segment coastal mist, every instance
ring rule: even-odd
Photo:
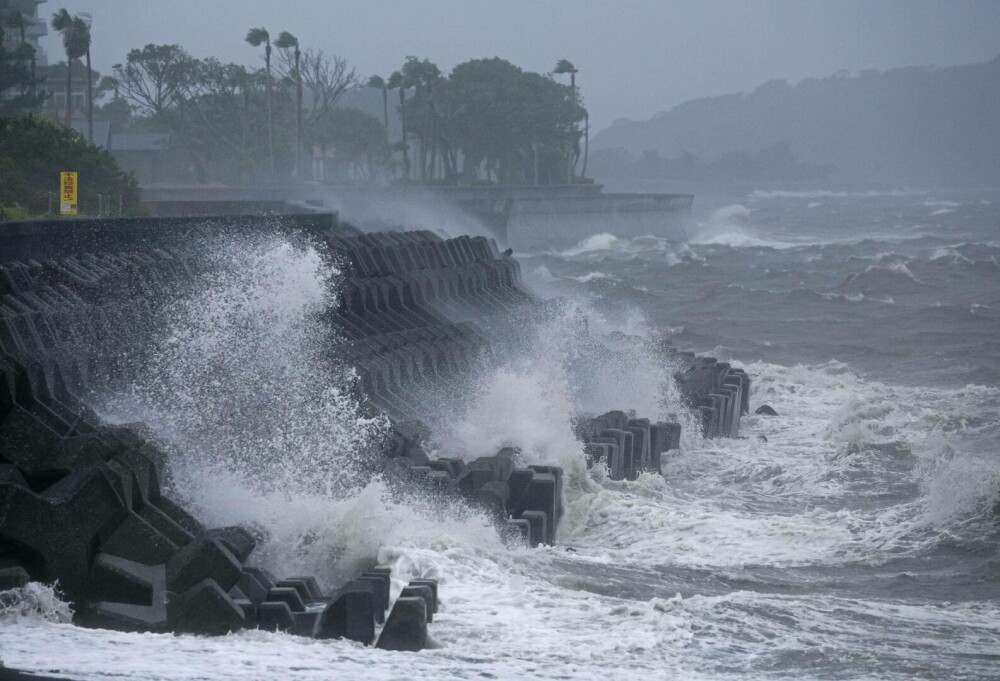
[[[0,581],[0,679],[219,681],[279,679],[822,681],[1000,679],[1000,3],[983,0],[608,2],[322,2],[0,0]]]

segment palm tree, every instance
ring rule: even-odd
[[[382,89],[383,101],[384,125],[386,134],[386,140],[388,143],[388,116],[387,93],[388,88],[387,83],[383,78],[377,75],[372,75],[367,82],[368,87],[377,88]]]
[[[263,28],[253,28],[248,31],[245,39],[249,44],[255,47],[259,47],[262,43],[265,44],[265,56],[267,83],[267,99],[268,137],[269,155],[272,179],[273,181],[274,169],[273,130],[272,111],[271,55],[272,48],[268,31]]]
[[[398,88],[400,101],[401,142],[406,179],[410,178],[410,164],[406,139],[405,91],[407,83],[400,71],[395,71],[391,75],[386,85],[389,89]]]
[[[92,16],[88,13],[80,13],[76,17],[81,20],[86,28],[87,36],[86,63],[86,86],[87,108],[88,142],[93,143],[93,103],[91,59],[90,50],[91,38]]]
[[[283,30],[275,42],[275,46],[282,49],[294,48],[295,77],[296,81],[296,143],[294,176],[298,177],[300,169],[300,155],[302,143],[303,119],[302,80],[300,66],[301,53],[297,38],[288,32]]]
[[[72,61],[85,55],[89,49],[90,35],[83,20],[70,14],[64,7],[63,9],[53,15],[51,23],[53,29],[62,34],[64,48],[67,58],[66,110],[65,123],[66,127],[71,127],[72,105]]]
[[[559,59],[553,73],[562,75],[563,74],[569,73],[571,77],[571,86],[574,96],[576,96],[576,90],[575,75],[578,71],[571,62],[565,59]]]

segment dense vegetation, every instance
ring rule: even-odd
[[[496,180],[502,183],[551,184],[571,182],[580,153],[581,123],[586,116],[575,88],[557,83],[550,77],[525,71],[500,58],[470,60],[456,66],[446,78],[433,63],[410,57],[401,70],[388,79],[389,86],[413,90],[410,101],[401,100],[400,110],[403,115],[408,138],[416,140],[419,151],[415,173],[419,179],[441,177],[450,181]]]
[[[59,211],[59,174],[62,170],[79,172],[79,212],[86,214],[134,214],[139,204],[139,188],[132,175],[122,172],[110,153],[89,143],[78,133],[40,115],[0,116],[0,220]]]
[[[363,85],[347,61],[313,49],[300,50],[296,39],[285,32],[273,43],[265,29],[252,29],[246,41],[265,50],[265,68],[257,70],[190,56],[180,45],[151,45],[130,51],[125,62],[114,67],[112,76],[104,79],[100,89],[111,98],[100,112],[124,130],[170,129],[173,148],[188,153],[200,183],[226,178],[243,182],[292,176],[305,172],[303,158],[315,148],[351,164],[355,178],[396,177],[406,181],[560,183],[570,181],[580,160],[581,123],[586,116],[575,87],[558,83],[549,76],[527,72],[500,58],[473,60],[456,66],[447,77],[430,61],[409,57],[401,69],[386,79],[374,77],[367,84],[382,90],[384,107],[382,120],[365,112],[337,107],[345,94]],[[390,140],[387,131],[391,98],[392,108],[401,118],[403,133],[400,140]]]
[[[586,170],[586,114],[576,84],[576,68],[562,59],[550,75],[528,72],[500,58],[470,60],[445,74],[431,61],[409,56],[399,70],[384,79],[374,75],[364,83],[346,60],[312,48],[301,49],[296,37],[284,31],[274,37],[263,27],[249,29],[244,41],[262,52],[262,69],[191,56],[180,44],[152,45],[130,50],[92,92],[89,72],[91,38],[89,17],[60,10],[52,15],[51,28],[61,35],[65,54],[65,102],[71,102],[74,78],[86,80],[86,111],[74,111],[70,103],[58,114],[68,129],[75,114],[86,116],[88,139],[93,139],[93,118],[110,121],[112,133],[161,133],[157,138],[134,138],[138,152],[156,152],[157,181],[247,184],[291,181],[309,177],[328,180],[463,183],[557,184],[580,181]],[[36,113],[50,93],[36,76],[35,53],[24,36],[25,19],[18,10],[0,18],[8,27],[21,26],[20,46],[13,52],[0,50],[0,114]],[[367,85],[382,92],[382,116],[343,106],[343,97]],[[390,110],[402,129],[390,138]],[[66,158],[83,153],[75,145],[62,155]],[[570,75],[570,84],[558,83],[552,75]],[[40,135],[39,121],[22,122]],[[68,132],[59,139],[80,142]],[[86,57],[86,70],[73,66]],[[165,132],[169,143],[159,147]],[[50,143],[58,139],[47,129]],[[20,204],[37,200],[19,197]],[[49,160],[58,160],[49,147]]]

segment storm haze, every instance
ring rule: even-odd
[[[748,91],[771,79],[784,79],[794,83],[804,78],[829,76],[837,72],[925,65],[949,66],[989,61],[1000,54],[1000,3],[991,0],[942,2],[923,0],[872,2],[854,0],[831,2],[776,0],[759,1],[667,2],[643,0],[616,3],[593,0],[474,2],[443,0],[410,3],[382,0],[360,3],[296,0],[287,2],[235,1],[65,0],[43,4],[38,11],[43,17],[65,6],[71,12],[91,12],[93,19],[93,67],[105,74],[133,48],[150,43],[179,43],[197,57],[215,56],[224,61],[258,66],[261,55],[242,40],[249,27],[264,26],[274,32],[286,30],[298,36],[304,47],[316,47],[346,59],[362,74],[388,75],[411,54],[437,63],[444,72],[471,58],[501,56],[527,70],[548,73],[560,58],[570,59],[579,70],[578,83],[595,132],[622,118],[643,120],[693,98]],[[53,63],[61,57],[59,37],[51,34],[42,43]]]

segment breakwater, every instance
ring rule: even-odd
[[[345,359],[355,370],[363,408],[391,419],[379,452],[376,472],[434,493],[464,499],[492,514],[505,538],[534,545],[555,543],[562,509],[563,471],[557,466],[533,465],[526,454],[509,448],[471,461],[428,455],[427,405],[457,382],[528,316],[544,311],[544,304],[521,285],[518,263],[485,237],[443,238],[430,232],[364,234],[334,219],[305,218],[156,221],[9,225],[0,278],[0,561],[5,588],[30,580],[58,583],[80,624],[133,630],[220,633],[250,626],[320,637],[344,637],[393,649],[420,649],[439,600],[435,582],[390,574],[382,567],[364,571],[324,592],[312,576],[274,575],[254,566],[253,548],[265,537],[254,527],[209,528],[186,508],[171,486],[171,455],[142,424],[111,425],[99,416],[99,396],[129,380],[160,328],[163,307],[213,274],[200,234],[272,232],[308,244],[342,275],[340,294],[327,313],[329,352]],[[642,470],[657,470],[662,454],[678,446],[678,424],[657,423],[623,412],[612,412],[577,423],[592,464],[606,466],[612,479],[634,479]],[[708,436],[734,436],[747,406],[747,376],[725,364],[679,352],[664,344],[659,350],[677,363],[677,381]],[[235,427],[250,426],[251,415],[230,414]]]
[[[314,185],[259,187],[144,187],[141,199],[154,216],[279,214],[332,209],[368,231],[428,224],[455,233],[490,233],[505,248],[509,246],[520,252],[570,248],[590,236],[608,232],[624,237],[654,236],[674,240],[685,240],[691,227],[690,216],[694,196],[687,194],[606,193],[601,185],[520,185],[422,186],[416,185],[381,187]]]

